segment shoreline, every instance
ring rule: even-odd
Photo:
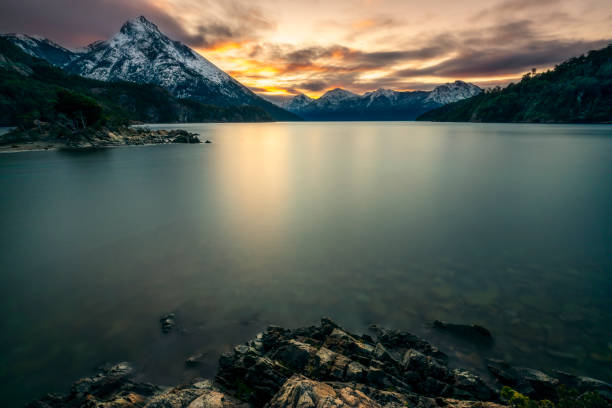
[[[179,129],[167,130],[153,130],[143,127],[139,128],[123,127],[112,129],[104,128],[96,129],[88,128],[70,132],[56,125],[45,124],[40,128],[10,132],[0,135],[0,153],[18,153],[40,151],[53,151],[62,150],[81,151],[94,150],[113,147],[132,146],[158,145],[179,143],[190,144],[201,144],[198,134]],[[212,143],[207,140],[203,143]]]
[[[62,408],[68,406],[127,407],[244,408],[256,407],[277,408],[443,408],[555,407],[579,406],[586,408],[609,407],[612,402],[612,385],[589,377],[582,377],[559,371],[549,375],[536,369],[512,366],[504,361],[489,359],[486,368],[493,380],[482,378],[470,371],[449,366],[449,356],[428,342],[412,334],[373,325],[366,334],[350,333],[328,318],[322,318],[320,325],[293,329],[271,326],[254,338],[220,355],[216,377],[207,379],[200,378],[170,387],[137,382],[135,369],[127,362],[104,365],[97,375],[76,381],[67,395],[50,394],[26,406],[33,408]],[[493,341],[492,335],[484,327],[435,322],[434,327],[466,340],[477,342]],[[160,318],[161,332],[168,336],[178,329],[175,313]],[[197,353],[185,359],[186,366],[197,368],[203,355]],[[544,405],[513,405],[518,401]]]

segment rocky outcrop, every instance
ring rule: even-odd
[[[453,398],[467,400],[492,401],[496,400],[497,392],[485,384],[483,380],[467,371],[449,368],[446,363],[446,356],[428,343],[408,333],[373,327],[375,339],[368,335],[358,335],[347,332],[328,319],[323,319],[321,326],[298,329],[293,331],[277,327],[270,327],[256,339],[244,345],[238,346],[231,352],[221,356],[217,381],[229,389],[245,386],[250,390],[248,399],[256,405],[261,405],[270,400],[293,375],[298,374],[314,380],[326,382],[348,382],[374,390],[391,390],[404,395]]]
[[[141,127],[116,127],[112,128],[102,127],[96,128],[92,127],[76,129],[63,123],[52,124],[38,121],[32,129],[22,130],[17,129],[0,136],[0,149],[9,150],[58,149],[70,149],[77,150],[129,145],[161,144],[178,143],[201,143],[198,135],[181,129],[169,130],[153,130]]]
[[[319,382],[300,375],[294,375],[286,381],[270,402],[265,405],[266,408],[348,408],[356,407],[363,408],[399,408],[403,407],[436,408],[440,407],[455,408],[500,408],[504,406],[491,402],[465,401],[443,398],[426,398],[409,394],[404,394],[393,391],[382,391],[353,383],[331,382]]]
[[[163,387],[133,381],[131,365],[124,363],[102,368],[99,374],[76,382],[67,396],[49,395],[30,404],[31,408],[96,407],[193,408],[241,408],[254,407],[277,408],[443,408],[504,408],[498,399],[500,385],[508,385],[536,400],[551,398],[556,386],[563,383],[581,392],[598,391],[604,398],[609,398],[610,385],[594,379],[559,372],[553,377],[534,369],[513,367],[501,361],[489,360],[489,369],[499,382],[491,386],[469,371],[448,367],[446,355],[427,342],[409,333],[372,326],[372,335],[360,335],[348,332],[329,319],[323,318],[320,325],[292,330],[271,326],[255,338],[220,356],[218,373],[214,381],[202,380],[174,387]]]
[[[133,370],[129,363],[120,363],[116,365],[104,368],[95,376],[81,379],[74,384],[69,394],[64,396],[50,394],[40,400],[30,403],[28,408],[53,408],[76,407],[117,408],[134,408],[138,407],[155,408],[247,408],[249,405],[222,391],[207,380],[200,381],[175,387],[159,387],[151,384],[134,382],[131,377]]]

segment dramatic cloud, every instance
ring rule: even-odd
[[[42,35],[67,46],[76,47],[85,45],[94,41],[106,39],[115,34],[126,20],[143,15],[157,24],[161,30],[173,38],[184,42],[193,47],[204,48],[232,41],[242,41],[255,39],[258,31],[273,28],[275,24],[265,17],[260,9],[245,2],[231,1],[216,2],[216,14],[209,13],[199,20],[199,25],[194,28],[183,24],[181,16],[171,14],[173,9],[164,2],[149,0],[89,0],[85,1],[65,0],[21,0],[0,2],[0,28],[2,32],[16,32]],[[203,6],[207,3],[202,1],[199,5]]]
[[[607,45],[612,40],[612,27],[609,23],[612,7],[610,0],[590,0],[586,2],[566,0],[467,0],[460,2],[449,0],[416,3],[403,0],[337,0],[332,2],[321,0],[297,0],[289,2],[266,0],[255,2],[244,0],[20,0],[0,3],[0,31],[43,35],[68,46],[75,47],[112,36],[128,18],[144,15],[156,23],[168,35],[189,45],[252,89],[267,95],[305,92],[314,97],[334,87],[343,87],[355,92],[363,92],[381,87],[397,89],[430,89],[438,84],[459,79],[471,81],[483,86],[504,84],[517,79],[531,68],[547,69],[570,57]]]

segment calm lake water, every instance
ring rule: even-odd
[[[0,389],[5,398],[17,404],[51,391],[66,391],[70,383],[108,361],[133,361],[145,380],[168,384],[215,373],[218,354],[256,334],[271,323],[291,327],[315,324],[322,315],[329,315],[350,330],[365,331],[371,322],[408,330],[439,343],[464,364],[479,366],[487,355],[546,370],[561,369],[612,381],[612,126],[393,123],[196,124],[181,126],[211,140],[213,144],[113,148],[93,153],[39,152],[0,155],[0,310]],[[496,344],[489,350],[453,349],[452,342],[428,328],[433,319],[482,324],[494,333]],[[158,316],[175,310],[184,333],[161,335]],[[186,370],[183,359],[197,351],[207,352],[203,366]]]

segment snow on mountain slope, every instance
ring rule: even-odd
[[[141,83],[150,83],[164,87],[177,97],[194,99],[207,104],[223,106],[256,106],[265,110],[275,120],[299,120],[297,116],[263,99],[187,46],[164,35],[157,26],[143,17],[138,17],[125,23],[117,34],[107,41],[99,41],[76,51],[70,51],[47,40],[24,36],[14,36],[10,39],[28,53],[43,58],[71,73],[94,79],[105,81],[115,81],[120,80]],[[49,46],[61,52],[62,58],[48,52]]]
[[[456,81],[453,83],[449,83],[436,87],[429,95],[427,99],[443,105],[472,97],[481,93],[482,89],[473,84],[460,81]]]
[[[63,66],[76,58],[75,53],[45,38],[20,34],[2,34],[1,36],[7,39],[24,51],[26,53],[32,56],[43,59],[57,66]]]
[[[183,44],[173,41],[159,31],[158,27],[142,16],[125,23],[119,32],[108,41],[94,44],[86,52],[66,66],[67,70],[83,76],[104,81],[117,80],[145,83],[154,83],[168,89],[179,97],[195,97],[206,96],[212,99],[213,95],[199,95],[197,91],[217,92],[229,98],[239,100],[245,96],[252,97],[251,92],[213,64]]]
[[[280,106],[290,111],[300,111],[315,100],[304,94],[299,94],[294,97],[284,101],[280,105]]]
[[[316,100],[301,94],[285,102],[283,106],[290,111],[310,120],[412,120],[421,114],[445,104],[474,96],[483,91],[475,85],[459,81],[453,83],[441,85],[428,92],[423,91],[405,92],[381,88],[377,90],[360,95],[355,94],[339,88],[329,91]]]

